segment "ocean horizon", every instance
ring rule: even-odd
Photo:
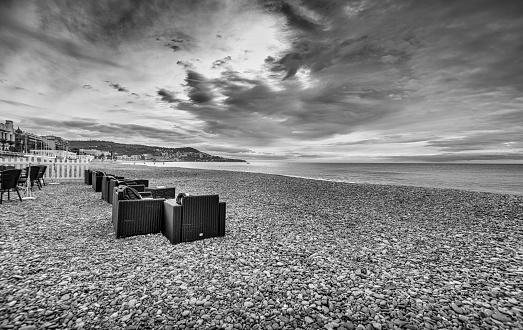
[[[246,163],[226,162],[134,162],[132,163],[161,167],[176,167],[200,169],[248,172],[271,174],[327,181],[366,184],[400,185],[436,188],[454,189],[505,194],[523,195],[523,164],[483,164],[415,163],[328,163],[269,161],[251,161]]]

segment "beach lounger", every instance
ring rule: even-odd
[[[113,194],[113,201],[112,220],[116,239],[117,238],[161,232],[163,222],[164,208],[163,203],[166,199],[156,199],[148,198],[128,200],[122,199],[124,195],[120,189],[115,188]]]
[[[225,236],[225,226],[226,202],[219,202],[219,195],[204,195],[202,196],[190,196],[184,197],[181,201],[181,205],[176,203],[176,200],[172,199],[164,201],[164,211],[165,215],[162,233],[172,244],[197,240],[213,237]]]
[[[9,169],[1,172],[0,177],[0,205],[2,202],[4,192],[8,192],[8,199],[10,199],[10,191],[15,189],[21,202],[22,199],[18,189],[18,182],[21,176],[22,170],[18,169]],[[163,209],[163,204],[162,207]]]

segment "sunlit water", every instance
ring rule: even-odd
[[[150,166],[173,167],[251,172],[282,175],[332,181],[396,185],[403,185],[440,188],[446,188],[523,195],[523,165],[513,164],[365,164],[343,163],[299,163],[275,161],[252,161],[248,163],[194,162],[185,162],[145,163]]]

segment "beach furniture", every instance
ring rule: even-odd
[[[158,198],[173,199],[176,197],[175,192],[175,187],[156,186],[158,187],[148,187],[147,186],[146,191],[150,191],[152,194],[153,198]]]
[[[212,237],[225,236],[225,224],[226,202],[219,202],[219,195],[205,195],[201,196],[187,196],[181,199],[181,204],[177,204],[175,199],[164,200],[164,221],[162,230],[162,234],[173,244],[198,240]]]
[[[18,184],[22,171],[23,170],[17,169],[9,169],[0,172],[0,205],[2,202],[4,192],[7,192],[8,196],[8,199],[10,199],[10,191],[13,190],[17,192],[20,202],[22,199],[18,189]]]
[[[113,203],[113,195],[114,189],[120,185],[124,185],[132,187],[140,192],[145,192],[149,184],[149,180],[141,179],[111,179],[109,182],[108,189],[108,193],[109,191],[107,202],[111,204]]]
[[[89,169],[85,170],[84,171],[84,183],[88,185],[92,185],[92,171]]]
[[[30,183],[31,187],[31,191],[32,189],[35,183],[36,183],[40,191],[41,189],[41,184],[39,178],[40,166],[38,165],[31,165],[33,166],[26,167],[25,172],[20,177],[18,181],[18,185],[23,185],[29,183]]]
[[[117,238],[161,232],[163,223],[164,209],[163,203],[166,199],[160,199],[144,198],[140,199],[124,200],[124,193],[121,189],[115,188],[113,194],[113,201],[112,220],[116,239]]]
[[[109,189],[109,183],[111,179],[123,179],[125,178],[121,176],[109,175],[105,174],[102,178],[101,188],[102,196],[101,198],[106,201],[108,201]]]
[[[40,165],[40,168],[38,173],[38,177],[37,179],[41,186],[45,186],[46,184],[44,179],[45,173],[47,169],[47,165]]]
[[[101,192],[101,185],[103,177],[105,175],[103,172],[99,171],[93,171],[92,174],[92,187],[95,192]]]

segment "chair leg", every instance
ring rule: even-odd
[[[17,193],[20,200],[21,201],[23,201],[18,188],[19,187],[15,188]]]
[[[3,194],[5,192],[2,192],[4,191],[0,192],[0,204],[2,204]]]

